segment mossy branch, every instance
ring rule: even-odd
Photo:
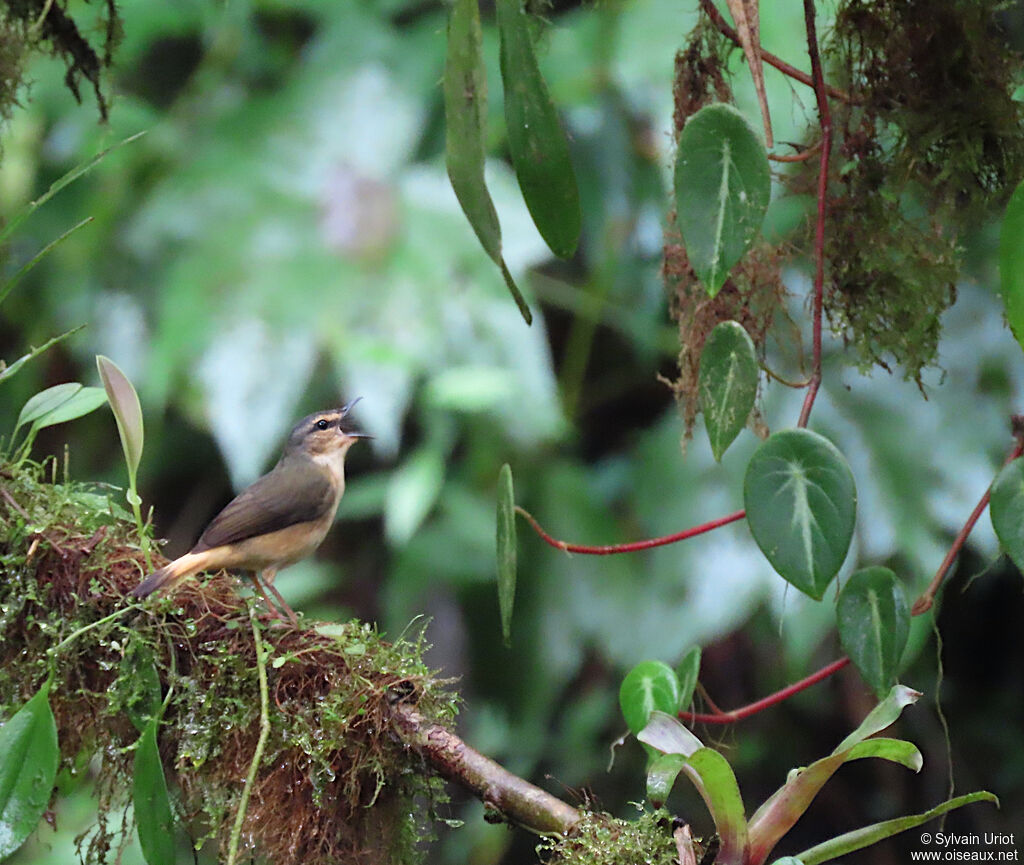
[[[277,863],[412,863],[421,857],[436,807],[446,800],[442,777],[457,782],[485,802],[493,816],[543,835],[565,835],[581,820],[579,811],[509,772],[467,745],[449,729],[457,703],[447,684],[423,664],[423,634],[386,643],[371,626],[356,621],[305,630],[276,626],[237,594],[238,580],[226,573],[180,585],[170,597],[130,606],[125,597],[147,568],[134,524],[94,488],[46,482],[44,469],[28,461],[20,468],[0,467],[0,534],[0,717],[7,715],[52,672],[51,704],[56,718],[63,765],[70,768],[91,755],[97,759],[98,821],[82,846],[82,860],[93,865],[110,860],[126,842],[109,813],[126,808],[132,773],[131,745],[138,735],[131,719],[155,699],[165,699],[158,745],[166,773],[175,783],[183,825],[206,832],[193,842],[217,841],[229,862],[251,854]]]
[[[458,736],[443,726],[424,719],[414,708],[399,704],[393,710],[393,721],[402,738],[421,753],[441,775],[465,787],[494,812],[495,820],[507,820],[540,835],[566,835],[581,820],[581,813],[575,808],[512,773],[468,745]]]

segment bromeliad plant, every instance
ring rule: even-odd
[[[871,757],[892,761],[918,773],[923,766],[922,754],[913,744],[904,740],[875,736],[897,720],[905,707],[919,699],[920,693],[902,685],[894,685],[857,728],[828,755],[805,767],[792,770],[784,784],[747,819],[737,779],[726,759],[717,751],[706,746],[676,718],[676,712],[690,701],[700,656],[695,649],[689,653],[680,668],[682,678],[661,662],[645,662],[633,669],[624,681],[620,694],[621,707],[632,731],[648,750],[647,799],[653,807],[662,809],[678,777],[684,774],[700,793],[714,821],[720,846],[715,861],[718,865],[762,865],[785,834],[797,822],[832,775],[847,761]],[[925,812],[876,823],[830,839],[788,858],[790,862],[815,865],[850,853],[917,826],[954,809],[977,801],[999,802],[991,792],[979,791],[950,799]]]

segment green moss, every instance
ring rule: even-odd
[[[607,814],[590,812],[585,813],[570,835],[561,839],[547,839],[538,846],[538,852],[544,854],[544,861],[550,865],[661,865],[678,865],[679,853],[672,836],[672,818],[665,810],[642,812],[636,821],[621,820]]]
[[[0,116],[7,116],[17,101],[17,92],[23,81],[22,71],[24,60],[30,52],[49,52],[59,57],[66,67],[65,84],[77,100],[81,101],[80,87],[83,79],[89,82],[95,94],[101,119],[107,120],[109,105],[100,80],[102,70],[111,65],[113,52],[122,37],[122,24],[115,0],[109,0],[99,5],[94,20],[83,22],[79,20],[86,14],[80,7],[74,16],[69,13],[67,0],[7,0],[0,7]],[[89,40],[98,33],[102,36],[99,49]]]
[[[125,596],[146,568],[131,523],[98,489],[54,481],[54,464],[0,469],[0,713],[6,716],[36,690],[48,671],[47,651],[69,635],[87,627],[57,653],[52,698],[65,769],[91,758],[97,767],[97,823],[80,842],[85,863],[111,861],[126,836],[118,827],[126,818],[134,742],[145,719],[152,716],[171,689],[158,739],[163,762],[178,793],[176,810],[196,842],[226,842],[258,736],[260,705],[255,649],[246,605],[235,594],[235,579],[221,573],[202,585],[188,582],[167,599],[131,606]],[[420,714],[442,724],[453,720],[454,698],[423,663],[423,634],[389,643],[372,626],[357,621],[301,632],[267,619],[262,622],[270,698],[270,735],[242,827],[243,849],[268,861],[337,862],[413,862],[419,858],[426,829],[418,815],[444,799],[443,788],[390,727],[390,708],[397,702],[414,704]]]
[[[830,279],[825,306],[833,325],[856,350],[861,367],[900,365],[906,377],[919,381],[923,369],[935,364],[943,312],[953,303],[959,271],[956,237],[1005,200],[1024,171],[1024,108],[1012,98],[1020,58],[1011,51],[998,30],[998,0],[845,0],[838,9],[835,27],[825,48],[833,81],[848,90],[851,99],[831,101],[836,142],[831,165],[825,252]],[[789,177],[796,189],[810,192],[818,174],[816,160]],[[811,248],[809,231],[801,245]]]
[[[825,228],[825,310],[831,323],[853,349],[860,367],[900,368],[906,377],[920,382],[922,370],[936,363],[942,313],[954,302],[959,269],[957,238],[1003,205],[1024,172],[1024,106],[1012,97],[1019,83],[1021,59],[1009,46],[1000,28],[1001,0],[840,0],[834,26],[821,45],[827,82],[847,95],[829,99],[833,133]],[[674,88],[677,132],[687,116],[711,98],[731,99],[722,73],[737,46],[708,36],[705,23],[690,35],[688,47],[678,55]],[[680,258],[670,241],[666,246],[665,280],[681,311],[681,374],[675,389],[685,398],[692,388],[694,359],[706,333],[692,313]],[[781,170],[780,178],[796,196],[816,199],[820,161],[813,158]],[[814,258],[814,224],[810,219],[791,244],[777,246],[776,266],[785,266],[784,257]],[[821,130],[811,120],[804,148],[818,144]],[[799,346],[799,338],[774,327],[779,343]],[[810,118],[817,117],[811,94],[801,89]],[[731,275],[742,290],[745,262]],[[688,425],[695,410],[687,409]]]

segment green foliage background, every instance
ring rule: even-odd
[[[642,797],[641,749],[621,749],[609,774],[607,745],[622,732],[615,695],[625,669],[647,657],[675,665],[694,642],[708,646],[702,678],[721,705],[739,705],[805,674],[839,653],[829,592],[821,606],[783,590],[741,522],[687,543],[629,557],[569,557],[545,547],[522,527],[512,649],[502,647],[494,583],[494,496],[499,465],[512,464],[518,499],[558,537],[601,544],[667,533],[740,508],[743,470],[758,440],[744,431],[719,467],[701,436],[681,449],[682,422],[661,374],[672,378],[678,346],[659,272],[669,192],[673,57],[696,20],[695,5],[643,0],[553,10],[541,40],[541,68],[566,122],[583,201],[582,250],[570,264],[549,260],[506,165],[494,22],[485,14],[493,157],[487,177],[502,223],[506,261],[540,313],[528,329],[460,211],[445,174],[441,98],[445,10],[439,2],[161,2],[125,0],[109,127],[98,125],[95,104],[75,105],[56,61],[35,62],[32,85],[3,131],[0,210],[7,218],[71,167],[138,130],[148,131],[36,213],[18,234],[4,264],[8,273],[79,219],[95,217],[45,260],[3,305],[0,341],[6,359],[82,322],[88,328],[0,390],[0,414],[12,421],[26,398],[44,385],[78,379],[94,385],[93,354],[113,357],[138,386],[148,430],[139,488],[172,555],[184,551],[217,507],[270,464],[293,418],[361,394],[357,420],[376,440],[353,451],[340,521],[317,560],[294,567],[277,583],[292,605],[331,620],[359,614],[397,635],[416,615],[430,616],[434,665],[463,679],[462,734],[477,747],[558,793],[587,787],[613,812]],[[881,373],[860,375],[838,340],[829,341],[825,384],[811,424],[841,447],[854,468],[860,497],[858,532],[847,568],[886,562],[915,595],[925,584],[1009,447],[1008,417],[1020,404],[1020,351],[1001,321],[994,262],[999,213],[993,209],[962,242],[968,267],[925,390]],[[965,786],[987,786],[1005,799],[1001,816],[960,816],[996,832],[1024,814],[1024,751],[1003,718],[1021,714],[1021,644],[1008,629],[1003,643],[962,623],[1020,608],[1019,582],[998,566],[963,595],[955,583],[947,596],[954,756]],[[835,746],[869,695],[852,673],[766,718],[718,735],[751,795]],[[945,752],[938,724],[923,712],[913,733],[926,756],[925,774],[888,799],[886,781],[852,766],[847,777],[873,791],[823,815],[794,845],[937,801],[945,791]],[[113,420],[103,413],[42,434],[36,453],[70,448],[73,475],[124,484]],[[512,861],[534,842],[481,822],[478,804],[455,802],[451,816],[468,824],[443,834],[434,861]],[[89,818],[87,798],[62,799],[56,837],[46,828],[15,862],[67,862],[69,840]],[[814,117],[813,99],[766,70],[777,140],[797,140]],[[765,47],[806,68],[799,3],[762,4]],[[933,694],[936,662],[929,621],[915,619],[908,683]],[[762,413],[772,430],[793,424],[803,395],[773,385],[763,395]],[[782,199],[769,208],[767,234],[782,237],[804,218],[799,203]],[[788,274],[794,321],[805,326],[807,281],[798,269]],[[985,520],[972,537],[977,572],[997,553]],[[736,51],[737,103],[751,118],[758,116]],[[699,803],[681,793],[672,806],[703,828]],[[768,363],[794,364],[780,351]]]

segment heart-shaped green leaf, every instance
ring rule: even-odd
[[[868,567],[853,574],[843,587],[839,595],[837,607],[838,630],[842,646],[869,686],[882,698],[894,682],[900,661],[909,636],[910,614],[904,591],[894,572],[885,567]]]
[[[719,462],[725,451],[743,428],[754,405],[758,383],[758,365],[753,342],[742,325],[734,321],[725,321],[716,326],[707,339],[701,353],[698,386],[698,396],[714,458]]]
[[[49,683],[47,683],[0,728],[0,859],[5,858],[19,848],[36,827],[49,802],[54,787],[59,757],[59,753],[55,720],[48,702]]]
[[[497,578],[498,596],[503,638],[505,645],[510,646],[511,624],[516,587],[517,567],[517,551],[514,492],[511,470],[509,464],[504,464],[499,472],[497,507],[497,527],[496,531],[497,551]]]
[[[992,486],[990,502],[990,516],[993,527],[1003,549],[1020,571],[1024,572],[1024,459],[1017,459],[1003,467]]]
[[[499,267],[507,286],[528,325],[533,320],[530,310],[507,268],[503,258],[500,223],[484,178],[487,87],[481,44],[482,40],[478,0],[454,0],[449,17],[444,85],[446,128],[446,164],[452,187],[461,206],[485,251]]]
[[[718,103],[704,107],[690,118],[679,137],[675,170],[676,217],[690,263],[712,298],[719,291],[732,267],[738,262],[760,232],[770,197],[770,173],[765,149],[755,131],[741,113],[729,105]]]
[[[748,466],[743,484],[747,522],[757,544],[779,574],[790,583],[816,600],[820,600],[828,584],[842,566],[852,540],[856,514],[856,491],[852,472],[840,451],[823,437],[804,428],[777,432],[759,446]]]
[[[1024,182],[1021,182],[1012,195],[1006,209],[1001,230],[999,256],[1001,292],[1005,308],[1007,320],[1018,343],[1024,346]]]
[[[626,676],[620,686],[619,699],[621,711],[631,732],[635,735],[640,733],[647,724],[652,712],[658,710],[673,716],[680,708],[680,694],[679,683],[675,673],[668,665],[660,661],[648,660],[635,665]]]
[[[562,258],[571,257],[577,248],[582,222],[579,193],[566,137],[538,66],[531,37],[528,18],[521,0],[498,0],[495,4],[500,42],[500,67],[504,90],[505,115],[510,155],[525,202],[537,229],[554,254]]]
[[[134,761],[133,786],[133,804],[140,845],[147,865],[175,865],[174,824],[165,777],[157,746],[158,718],[154,717],[146,725],[136,746]]]

